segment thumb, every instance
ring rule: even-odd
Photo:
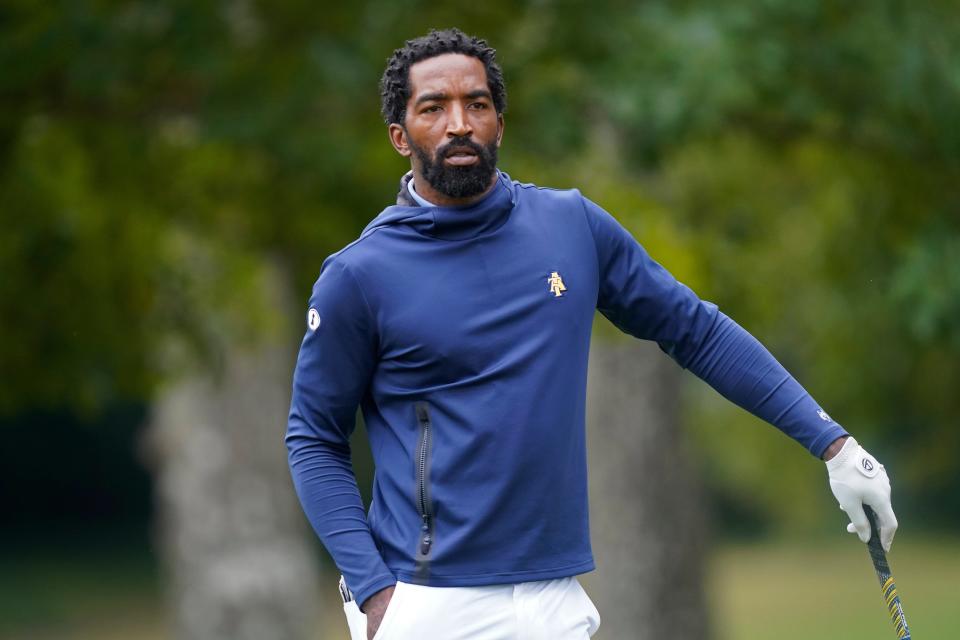
[[[844,509],[851,521],[848,532],[851,525],[857,534],[862,543],[867,543],[871,537],[871,530],[869,522],[864,511],[861,503],[857,500],[856,504],[850,507],[845,507]]]

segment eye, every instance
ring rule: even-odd
[[[488,105],[484,102],[474,102],[469,105],[469,108],[475,109],[479,110],[486,109]]]
[[[440,111],[442,106],[434,104],[426,107],[422,110],[422,113],[435,113]]]

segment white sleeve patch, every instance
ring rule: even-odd
[[[307,315],[307,320],[308,328],[312,331],[316,331],[319,327],[321,323],[321,318],[319,313],[315,308],[310,308]]]

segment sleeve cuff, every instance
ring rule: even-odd
[[[360,589],[354,591],[354,600],[361,609],[366,600],[381,590],[388,587],[395,585],[397,581],[396,577],[391,574],[379,575],[376,579],[367,583]]]
[[[809,449],[812,454],[820,460],[828,446],[837,439],[846,436],[851,436],[842,427],[837,424],[832,424],[814,440]]]

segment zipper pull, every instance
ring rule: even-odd
[[[422,556],[428,555],[432,544],[432,537],[429,526],[429,516],[425,513],[423,516],[423,523],[421,527],[422,534],[420,551]]]

